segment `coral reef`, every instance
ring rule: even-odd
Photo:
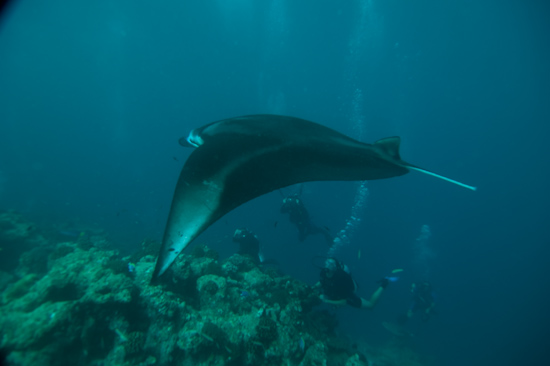
[[[415,355],[396,354],[391,356],[381,349],[359,352],[336,333],[337,322],[333,314],[313,309],[320,303],[318,295],[311,287],[292,278],[259,267],[247,257],[236,254],[220,263],[217,252],[206,246],[197,247],[189,254],[180,255],[169,271],[155,285],[150,282],[156,258],[157,243],[145,240],[140,251],[123,259],[101,235],[58,243],[26,228],[33,226],[14,213],[2,213],[0,217],[0,237],[9,238],[2,246],[21,245],[25,250],[6,249],[15,265],[0,272],[0,351],[7,353],[7,361],[14,365],[175,365],[179,366],[196,365],[368,365],[372,355],[382,365],[403,365],[405,358],[412,360],[411,365],[420,365]],[[37,249],[44,250],[47,255],[38,256]]]
[[[19,266],[18,259],[20,259],[23,253],[31,251],[38,253],[46,253],[50,248],[50,244],[39,231],[36,226],[24,220],[20,214],[11,211],[0,212],[0,268],[3,271],[13,271]],[[35,256],[27,254],[27,258],[23,258],[21,262],[31,262],[36,259],[39,262],[44,262],[44,256],[36,255]],[[32,263],[22,263],[23,266],[44,268],[44,266],[33,266]]]

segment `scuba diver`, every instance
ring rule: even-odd
[[[296,226],[299,232],[299,241],[302,242],[306,239],[308,235],[312,235],[322,233],[330,247],[333,243],[333,239],[334,239],[327,228],[318,226],[311,221],[309,214],[298,194],[293,194],[283,199],[283,203],[281,207],[280,212],[284,214],[288,213],[290,222]]]
[[[434,309],[435,304],[434,295],[433,289],[431,284],[427,281],[423,281],[419,283],[413,283],[411,286],[411,292],[413,296],[413,300],[409,309],[406,314],[403,315],[398,318],[398,323],[402,325],[406,323],[416,312],[422,312],[421,317],[422,321],[426,322],[430,319],[431,315],[435,314]]]
[[[260,242],[257,235],[250,230],[246,228],[241,228],[236,230],[235,230],[232,241],[239,244],[239,249],[238,254],[242,255],[247,256],[253,260],[257,265],[274,265],[278,267],[279,263],[277,260],[268,258],[264,259],[260,251]]]
[[[249,256],[254,262],[258,264],[262,262],[260,255],[260,243],[258,238],[256,234],[246,228],[236,229],[233,236],[233,242],[239,243],[239,249],[238,254]]]
[[[343,305],[347,304],[353,307],[360,308],[365,308],[372,309],[377,303],[383,291],[392,279],[384,278],[379,281],[380,285],[378,289],[373,293],[369,300],[364,299],[357,296],[356,291],[358,286],[351,276],[349,269],[347,266],[334,258],[326,258],[325,265],[321,270],[320,275],[320,281],[313,287],[321,287],[323,293],[320,297],[324,302],[335,305]]]

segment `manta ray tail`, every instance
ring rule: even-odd
[[[476,191],[477,187],[472,186],[464,184],[455,180],[436,174],[427,170],[422,169],[417,167],[408,165],[407,168],[421,172],[441,179],[452,183],[471,190]]]
[[[441,179],[474,191],[478,188],[468,185],[464,184],[455,180],[442,176],[421,168],[411,165],[402,161],[399,153],[400,141],[400,137],[389,137],[376,141],[374,145],[381,150],[386,154],[396,160],[401,162],[401,164],[405,167],[409,169],[418,171]]]

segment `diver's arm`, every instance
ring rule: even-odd
[[[347,304],[347,302],[345,299],[341,300],[332,300],[328,299],[325,295],[320,295],[320,299],[324,302],[330,304],[338,306],[342,306]]]

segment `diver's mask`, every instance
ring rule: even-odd
[[[336,271],[338,267],[338,265],[337,261],[333,258],[328,258],[325,262],[325,268],[329,273],[334,274]]]
[[[283,204],[290,204],[294,202],[299,203],[299,199],[297,195],[292,195],[283,199]]]
[[[233,236],[233,241],[238,241],[244,238],[247,234],[247,229],[236,229]]]

